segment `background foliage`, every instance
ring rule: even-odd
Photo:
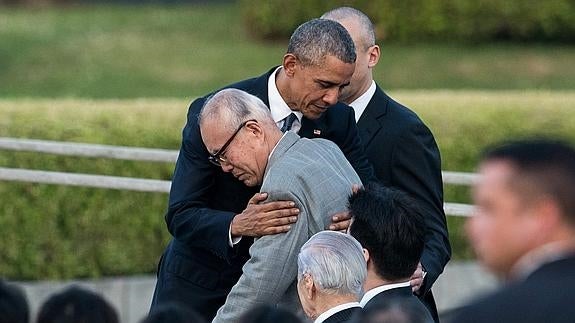
[[[241,0],[246,24],[254,35],[263,38],[273,38],[289,36],[295,27],[308,19],[319,17],[323,12],[339,6],[346,5],[361,9],[370,17],[376,26],[378,37],[382,40],[405,42],[435,41],[482,42],[497,40],[530,41],[549,41],[571,43],[575,42],[575,3],[570,0],[510,0],[506,1],[492,0],[405,0],[401,1],[387,0],[337,0],[333,1],[301,0],[288,1],[276,0]]]
[[[0,217],[0,275],[15,279],[35,279],[85,277],[153,272],[169,236],[163,221],[167,200],[167,194],[146,193],[23,183],[0,182],[0,203],[3,213]],[[512,137],[540,134],[559,136],[575,143],[575,92],[513,92],[393,91],[392,95],[418,112],[434,132],[442,154],[443,169],[455,171],[474,171],[479,152],[491,143]],[[68,99],[40,100],[0,100],[0,136],[178,149],[188,101],[183,100],[72,100]],[[30,153],[3,151],[0,155],[0,167],[9,167],[162,179],[170,180],[173,168],[170,164],[67,157]],[[461,229],[462,218],[448,217],[449,228],[455,259],[463,259],[471,256]],[[447,186],[445,200],[452,202],[469,202],[468,189],[454,186]]]
[[[38,9],[0,8],[0,97],[77,97],[100,98],[174,97],[183,98],[202,95],[229,83],[261,74],[272,66],[280,64],[287,45],[287,39],[270,42],[252,39],[243,27],[236,5],[232,4],[161,7],[153,6],[86,6],[54,7]],[[575,47],[563,45],[534,45],[493,43],[481,45],[458,44],[451,42],[427,44],[384,44],[382,51],[382,57],[374,73],[376,79],[385,89],[526,89],[575,89]]]
[[[0,136],[118,145],[178,149],[187,105],[192,98],[235,81],[258,75],[280,62],[293,27],[305,19],[314,17],[344,1],[261,1],[180,6],[123,6],[74,4],[68,0],[64,6],[47,6],[58,0],[24,0],[30,7],[0,7]],[[442,153],[444,170],[473,171],[480,149],[494,142],[528,134],[558,135],[575,143],[575,63],[575,49],[572,36],[573,2],[558,0],[509,2],[456,0],[448,1],[387,1],[346,1],[373,15],[378,24],[378,34],[385,39],[381,59],[374,72],[376,81],[392,95],[418,112],[435,133]],[[163,220],[168,196],[161,194],[7,182],[0,182],[0,276],[16,279],[45,279],[145,273],[153,272],[169,236]],[[0,151],[0,167],[24,168],[162,179],[169,180],[173,170],[172,164],[66,157],[41,154]],[[461,228],[462,218],[448,217],[455,259],[468,259],[471,255]],[[468,188],[446,187],[446,201],[469,202]],[[502,21],[514,27],[493,37],[493,26],[500,26]],[[470,9],[480,10],[476,17],[452,17],[455,13],[472,15]],[[505,12],[504,19],[493,13],[495,7]],[[266,28],[257,20],[272,17]],[[266,31],[271,24],[285,31]],[[451,28],[452,21],[463,25]],[[391,13],[402,19],[389,18]],[[532,36],[521,36],[520,30]]]

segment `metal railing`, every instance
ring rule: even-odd
[[[179,151],[162,149],[139,148],[133,147],[78,143],[10,138],[0,138],[0,150],[6,150],[35,152],[71,156],[105,158],[138,161],[146,161],[175,163]],[[171,181],[101,175],[72,173],[9,168],[0,167],[0,180],[90,187],[151,192],[169,193]],[[470,186],[477,178],[477,174],[469,173],[442,171],[444,184]],[[445,214],[456,216],[470,216],[473,207],[467,204],[451,203],[444,203]]]

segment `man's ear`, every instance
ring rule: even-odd
[[[363,249],[363,255],[367,265],[368,264],[370,263],[370,255],[368,250],[364,248]]]
[[[263,130],[262,126],[259,122],[251,121],[245,125],[245,126],[247,130],[251,133],[256,136],[259,136],[263,134]]]
[[[286,76],[290,77],[290,78],[294,76],[295,72],[298,62],[297,58],[294,54],[288,53],[284,55],[283,60],[282,66],[286,75]]]
[[[377,64],[381,55],[380,48],[378,45],[373,45],[368,49],[369,55],[368,67],[370,68],[374,68]]]
[[[310,274],[305,274],[303,278],[304,280],[304,287],[307,292],[306,294],[307,298],[311,300],[315,298],[317,289],[316,288],[315,283],[313,279]]]

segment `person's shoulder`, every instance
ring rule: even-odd
[[[378,87],[371,102],[374,107],[381,108],[385,105],[386,110],[386,114],[392,119],[400,120],[403,125],[424,125],[424,123],[417,113],[407,106],[393,98],[380,88]]]
[[[254,89],[258,89],[261,87],[265,87],[267,90],[267,82],[271,73],[273,73],[278,66],[273,67],[263,74],[247,79],[230,84],[221,89],[232,88],[242,90],[255,95],[257,94],[252,93]]]

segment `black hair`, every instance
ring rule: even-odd
[[[425,232],[426,228],[423,214],[416,201],[400,190],[385,187],[371,182],[366,188],[360,190],[349,198],[349,210],[353,220],[350,229],[350,234],[358,240],[369,253],[377,273],[380,277],[389,281],[396,281],[410,278],[419,263],[424,246]]]

